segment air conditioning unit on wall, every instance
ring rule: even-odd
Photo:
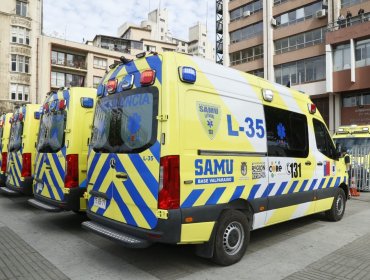
[[[274,18],[272,18],[271,21],[271,25],[274,27],[276,27],[278,24],[276,19]]]
[[[251,11],[249,10],[243,12],[243,17],[247,17],[251,15]]]
[[[316,18],[320,19],[326,17],[326,10],[324,9],[320,10],[319,9],[316,13]]]

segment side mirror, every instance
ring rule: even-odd
[[[86,97],[81,97],[80,102],[81,100],[81,106],[84,108],[93,108],[94,104],[94,100],[92,98]]]

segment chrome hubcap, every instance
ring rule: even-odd
[[[342,215],[342,214],[344,210],[344,199],[342,195],[340,195],[337,197],[336,204],[336,211],[339,216]]]
[[[239,251],[243,244],[244,238],[244,230],[242,226],[239,222],[231,222],[226,228],[223,235],[223,247],[225,251],[228,255],[234,255]]]

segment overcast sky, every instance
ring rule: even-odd
[[[128,21],[138,25],[142,20],[147,19],[147,13],[159,7],[167,8],[169,16],[169,27],[173,37],[188,40],[188,28],[194,25],[199,21],[205,23],[208,15],[208,19],[207,23],[210,40],[215,41],[215,0],[119,0],[44,0],[44,34],[69,40],[79,42],[86,40],[92,40],[96,34],[117,36],[117,28],[122,24]],[[207,11],[207,1],[208,3],[208,14]]]

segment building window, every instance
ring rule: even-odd
[[[12,26],[11,37],[11,41],[12,43],[16,43],[28,45],[30,44],[30,31],[27,29],[22,27]]]
[[[366,105],[370,105],[370,93],[363,93],[361,94],[360,94],[348,96],[343,97],[343,107],[347,108],[350,107],[355,107],[359,106],[361,107]]]
[[[365,39],[367,40],[364,40],[356,42],[355,53],[356,67],[362,67],[370,65],[370,39]]]
[[[264,69],[256,69],[258,70],[254,70],[247,73],[263,78],[264,78]]]
[[[94,57],[94,67],[97,68],[106,69],[107,67],[107,59],[96,57]]]
[[[235,52],[230,54],[230,61],[231,65],[237,65],[243,63],[247,63],[245,62],[251,61],[262,58],[263,56],[263,45],[259,45],[254,47]]]
[[[262,10],[262,1],[260,0],[258,0],[240,7],[230,12],[230,21],[232,22],[248,16],[258,12]]]
[[[72,74],[68,74],[59,72],[51,72],[51,86],[54,87],[63,87],[80,86],[84,86],[84,76],[76,75]]]
[[[85,58],[84,56],[72,54],[65,53],[56,51],[52,51],[51,63],[57,65],[61,65],[69,67],[86,69]]]
[[[338,45],[334,50],[334,71],[342,71],[340,70],[350,69],[350,45],[348,44]]]
[[[12,72],[29,73],[29,64],[30,58],[25,56],[12,54],[11,57],[11,70]]]
[[[93,76],[93,87],[96,88],[97,88],[100,83],[100,82],[102,78],[103,77],[97,76]]]
[[[263,25],[262,22],[258,22],[258,23],[250,25],[246,27],[235,31],[230,33],[230,37],[231,43],[236,43],[253,37],[258,35],[262,33],[263,29]]]
[[[323,43],[325,39],[326,28],[320,28],[314,30],[281,39],[275,41],[275,54],[279,54],[311,46]]]
[[[11,84],[10,87],[10,98],[11,100],[22,101],[29,101],[29,86],[25,85],[17,84]]]
[[[364,0],[341,0],[341,6],[342,8],[347,7],[358,4],[366,1]]]
[[[278,26],[283,27],[281,26],[286,26],[294,24],[298,22],[304,21],[308,19],[313,18],[315,14],[318,10],[322,9],[322,1],[320,1],[313,4],[308,5],[300,8],[280,15],[276,17],[277,23],[278,21]]]
[[[146,51],[151,51],[156,52],[156,46],[146,45],[145,48],[146,46]]]
[[[20,16],[26,17],[27,15],[28,3],[21,1],[16,1],[16,14]]]
[[[319,56],[311,58],[297,61],[280,65],[275,66],[275,76],[276,82],[285,85],[290,81],[291,85],[298,84],[316,81],[325,79],[326,75],[325,60],[325,56]]]
[[[289,0],[274,0],[274,5],[278,5],[288,1]]]

